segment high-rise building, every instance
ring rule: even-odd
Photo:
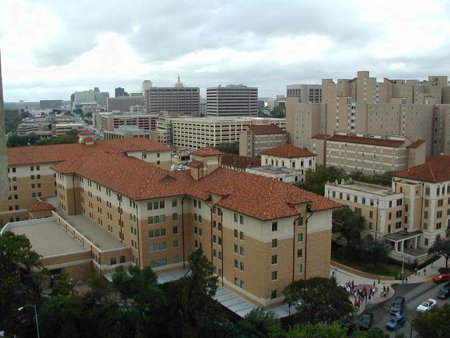
[[[258,116],[258,88],[254,87],[248,87],[241,84],[239,85],[230,85],[207,88],[207,116]]]
[[[163,111],[168,112],[170,116],[180,116],[184,115],[195,116],[199,116],[200,106],[200,93],[198,87],[185,87],[178,76],[178,81],[176,82],[174,87],[157,87],[153,86],[151,81],[147,80],[143,82],[142,87],[144,94],[146,114],[157,114]]]
[[[322,86],[320,85],[296,84],[292,85],[287,85],[287,97],[295,97],[299,98],[299,101],[305,103],[320,103],[322,100]]]
[[[429,76],[427,81],[405,80],[391,80],[385,78],[383,82],[377,82],[376,77],[370,77],[368,71],[359,71],[354,79],[341,79],[336,82],[330,79],[322,79],[322,98],[321,103],[304,102],[297,94],[288,92],[287,105],[287,123],[290,142],[297,146],[311,148],[311,138],[317,134],[333,135],[338,132],[379,135],[380,136],[400,136],[414,141],[419,140],[426,140],[426,152],[428,156],[446,151],[448,141],[443,140],[445,132],[450,130],[445,104],[450,103],[449,95],[450,89],[446,76]],[[435,138],[437,134],[442,135],[439,139]]]
[[[9,187],[8,178],[8,165],[6,149],[6,136],[5,121],[3,105],[3,87],[2,83],[1,60],[1,53],[0,56],[0,200],[7,200],[9,192],[8,185]]]
[[[118,87],[116,88],[115,89],[115,95],[116,99],[118,97],[127,96],[129,95],[125,90],[123,87]]]

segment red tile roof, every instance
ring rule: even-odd
[[[226,154],[222,156],[221,161],[222,166],[235,167],[245,169],[245,168],[262,166],[261,165],[261,159],[257,157],[251,157],[241,156],[234,154]]]
[[[97,141],[93,146],[87,146],[79,143],[54,145],[38,146],[14,147],[7,149],[8,162],[9,166],[30,164],[49,163],[55,163],[98,152],[113,152],[118,153],[132,151],[159,152],[170,151],[170,147],[153,140],[144,138],[132,138],[128,139],[118,139]]]
[[[425,140],[418,140],[414,142],[407,147],[408,148],[417,148],[426,142]]]
[[[339,135],[334,135],[327,140],[330,141],[340,142],[353,143],[357,143],[362,144],[373,145],[378,146],[393,147],[397,148],[403,146],[405,142],[404,141],[396,140],[390,140],[374,138],[360,137],[355,136]]]
[[[46,211],[50,210],[54,210],[55,208],[54,206],[50,204],[45,202],[38,201],[28,206],[27,209],[31,212]]]
[[[262,135],[281,134],[286,134],[286,132],[276,125],[272,124],[268,125],[248,125],[247,128],[251,130],[254,134],[258,135]]]
[[[397,172],[394,175],[394,177],[399,177],[408,178],[420,181],[435,182],[441,182],[450,180],[450,156],[443,155],[439,155],[428,158],[425,163],[414,167]]]
[[[221,155],[224,153],[212,147],[204,147],[206,148],[199,149],[191,153],[191,155],[202,156],[208,156]]]
[[[304,148],[300,148],[290,144],[282,144],[278,146],[261,152],[262,155],[274,156],[286,158],[290,158],[307,157],[315,156],[317,155]]]
[[[187,195],[207,201],[212,193],[224,196],[216,205],[262,220],[266,220],[297,215],[293,205],[303,203],[312,203],[312,211],[318,211],[340,207],[337,203],[280,181],[256,175],[220,168],[196,182],[191,176],[189,170],[169,172],[154,165],[123,154],[98,152],[81,159],[75,159],[57,164],[52,167],[55,171],[62,173],[73,172],[134,200],[143,200],[174,196]]]
[[[81,131],[77,134],[80,135],[82,135],[87,136],[85,135],[90,135],[94,134],[92,132],[88,130],[83,130],[85,131]]]

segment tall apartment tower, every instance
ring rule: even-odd
[[[230,85],[207,88],[207,116],[258,116],[258,88],[254,87],[248,87],[241,84],[239,85]]]
[[[322,86],[320,85],[296,84],[292,85],[287,85],[287,90],[286,97],[295,97],[299,98],[299,101],[305,103],[320,103],[322,100]]]
[[[180,115],[199,116],[200,106],[200,93],[198,87],[185,87],[178,76],[178,81],[176,82],[174,87],[157,87],[153,86],[151,81],[147,80],[143,82],[142,88],[144,96],[146,113],[149,114],[158,114],[163,111],[168,112],[171,117],[182,116]]]
[[[382,82],[377,82],[377,77],[370,77],[368,71],[358,71],[356,77],[352,79],[340,79],[336,81],[329,79],[322,79],[322,103],[305,102],[296,96],[287,97],[287,131],[289,135],[290,142],[299,147],[306,147],[311,150],[311,137],[317,134],[332,135],[336,133],[361,134],[367,134],[385,136],[398,136],[413,140],[426,140],[426,156],[448,151],[448,139],[444,137],[450,128],[446,104],[450,103],[450,89],[446,76],[429,76],[427,81],[407,80],[393,80],[385,78]]]
[[[8,171],[8,166],[6,144],[6,140],[5,117],[3,105],[3,87],[2,83],[1,60],[1,53],[0,55],[0,200],[7,200],[9,192],[8,174],[7,169]]]

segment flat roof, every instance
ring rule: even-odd
[[[117,249],[129,247],[126,243],[122,242],[109,232],[96,223],[92,221],[87,217],[83,215],[79,214],[75,215],[68,215],[64,213],[61,209],[57,209],[56,212],[71,225],[99,249],[102,251],[107,250]]]
[[[352,182],[348,182],[341,184],[332,183],[328,183],[328,185],[340,188],[343,188],[351,190],[370,193],[384,196],[388,196],[397,194],[390,188],[392,187],[371,184],[360,182],[354,181]]]
[[[56,220],[53,218],[45,218],[15,222],[9,224],[7,229],[17,235],[25,235],[30,241],[32,245],[32,249],[45,258],[55,256],[90,251],[85,248],[76,240],[69,235],[62,227],[57,224]]]

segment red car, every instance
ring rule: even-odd
[[[448,273],[443,273],[439,275],[433,277],[433,281],[437,283],[445,282],[450,280],[450,274]]]

